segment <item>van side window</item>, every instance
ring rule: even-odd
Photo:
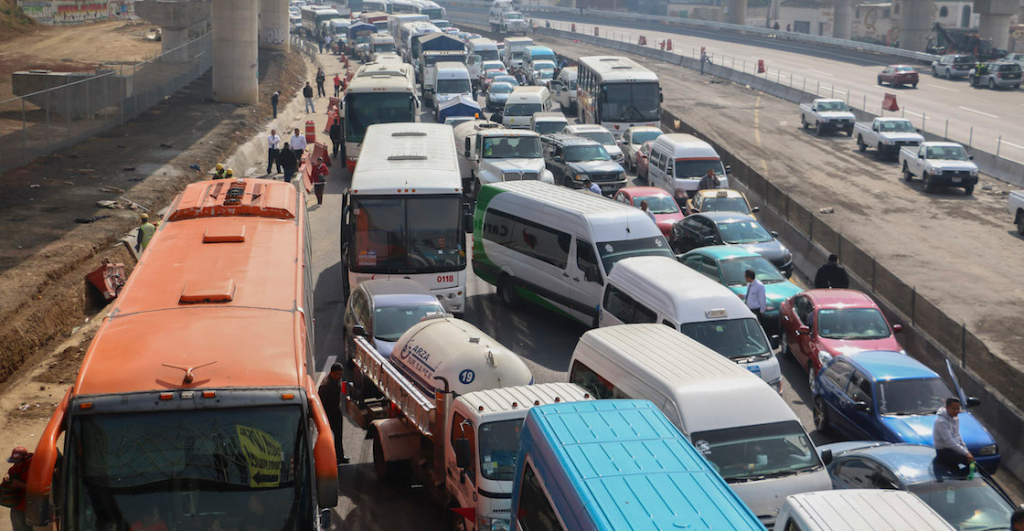
[[[624,323],[628,324],[645,323],[657,323],[657,313],[635,300],[629,295],[610,283],[605,293],[603,304],[604,311],[606,311]]]
[[[593,246],[590,242],[581,239],[577,239],[577,267],[585,274],[589,271],[591,276],[586,280],[598,283],[600,285],[604,285]]]
[[[622,398],[626,399],[631,398],[607,380],[599,375],[580,361],[576,360],[570,369],[569,382],[580,386],[585,389],[598,399],[609,399]]]
[[[518,520],[519,527],[526,531],[555,531],[564,530],[553,507],[551,500],[536,475],[531,463],[525,463],[520,489],[519,498],[520,506],[527,509],[520,512]]]
[[[483,238],[564,270],[568,262],[568,253],[572,239],[571,235],[533,222],[525,219],[492,209],[487,211],[483,225]]]

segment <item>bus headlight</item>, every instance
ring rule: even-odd
[[[498,518],[491,518],[478,515],[476,518],[476,531],[509,531],[510,520]]]

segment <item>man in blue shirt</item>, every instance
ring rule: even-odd
[[[593,182],[587,177],[584,182],[588,190],[599,195],[602,195],[602,192],[600,186]]]

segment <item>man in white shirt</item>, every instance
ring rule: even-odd
[[[640,206],[641,211],[645,212],[652,221],[657,222],[654,213],[650,210],[648,200],[642,200]]]
[[[295,128],[292,136],[289,141],[291,149],[293,150],[300,165],[301,165],[301,159],[307,145],[306,137],[300,134],[298,128]]]
[[[963,464],[968,465],[974,461],[974,457],[968,450],[960,434],[958,416],[961,409],[961,404],[959,398],[947,398],[945,407],[938,410],[936,419],[933,428],[933,444],[936,450],[936,456],[937,460],[953,465]]]
[[[282,174],[282,168],[278,158],[280,151],[281,137],[277,134],[276,129],[272,129],[267,139],[268,143],[268,160],[266,173],[270,176],[272,167],[276,162],[277,172]]]
[[[756,274],[751,268],[745,271],[745,278],[748,285],[747,291],[744,299],[747,306],[754,314],[763,327],[763,317],[767,310],[766,303],[766,293],[765,288],[762,282],[756,279]]]

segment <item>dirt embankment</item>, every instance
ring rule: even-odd
[[[28,31],[33,27],[37,26],[33,20],[25,14],[17,4],[17,0],[0,0],[0,43],[10,40]]]

